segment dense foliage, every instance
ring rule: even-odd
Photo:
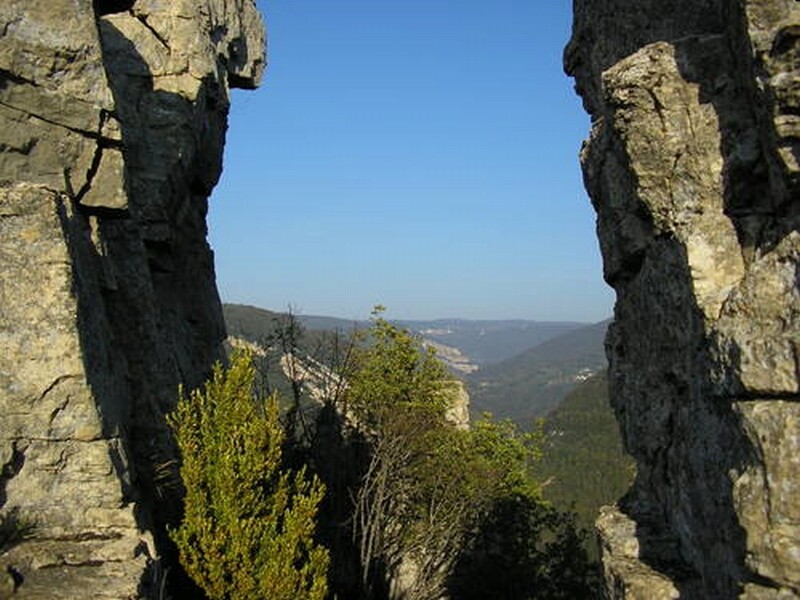
[[[557,507],[574,510],[577,514],[577,525],[591,532],[600,507],[607,504],[612,504],[623,495],[633,481],[634,462],[623,450],[619,427],[609,402],[608,385],[605,373],[600,373],[576,387],[546,419],[547,443],[545,447],[545,460],[541,462],[540,473],[549,482],[544,491],[545,495]],[[592,543],[586,547],[592,556],[596,556],[596,547]]]
[[[559,511],[535,497],[520,492],[497,497],[462,551],[452,573],[450,584],[451,597],[460,600],[564,600],[587,599],[594,597],[593,574],[584,549],[584,535],[576,530],[572,514]]]
[[[169,416],[182,456],[181,474],[186,490],[184,517],[180,527],[170,533],[178,547],[182,566],[212,599],[323,599],[327,592],[326,573],[329,561],[328,552],[314,541],[315,521],[318,506],[324,494],[324,486],[315,478],[307,478],[304,469],[295,472],[285,467],[282,460],[283,429],[279,420],[278,400],[273,396],[264,402],[253,395],[255,373],[250,355],[235,352],[228,370],[217,364],[212,378],[203,389],[181,396],[177,409]]]
[[[218,369],[204,391],[183,399],[172,420],[184,455],[183,476],[187,485],[186,516],[182,530],[173,533],[187,570],[213,598],[270,597],[377,599],[402,596],[406,600],[438,598],[591,598],[589,563],[573,517],[546,500],[555,479],[541,460],[546,447],[551,450],[553,438],[541,425],[523,433],[509,420],[475,419],[468,428],[453,409],[466,400],[463,387],[418,336],[381,318],[378,311],[369,326],[358,330],[349,340],[341,335],[308,334],[293,315],[272,315],[257,348],[259,373],[237,354],[229,371]],[[265,390],[286,389],[287,400],[252,401],[253,379]],[[215,415],[217,433],[201,441],[208,415]],[[239,400],[223,408],[222,398]],[[276,386],[276,373],[286,380]]]
[[[363,585],[370,596],[388,580],[396,580],[403,564],[411,561],[418,573],[414,586],[414,597],[435,597],[443,585],[441,574],[455,551],[450,545],[460,545],[462,513],[453,504],[453,486],[441,479],[437,481],[437,464],[446,453],[447,433],[452,429],[445,420],[446,411],[454,400],[455,383],[431,350],[422,348],[413,336],[378,317],[369,333],[369,341],[357,349],[346,374],[348,384],[344,398],[344,412],[368,445],[368,464],[355,494],[354,534],[358,542]]]
[[[548,581],[552,589],[569,589],[570,582],[560,580],[570,576],[580,588],[586,562],[576,534],[562,516],[544,502],[531,470],[541,453],[541,431],[520,435],[510,421],[495,422],[486,417],[469,428],[459,427],[446,416],[458,396],[459,386],[431,351],[423,347],[413,335],[377,317],[369,333],[371,341],[358,349],[350,366],[345,401],[352,421],[368,444],[370,460],[356,492],[354,532],[359,545],[363,584],[373,598],[382,581],[398,582],[406,572],[403,593],[409,600],[441,597],[445,592],[460,599],[479,589],[496,598],[516,598],[517,587],[490,588],[490,581],[504,581],[511,566],[529,574],[522,581],[538,587],[528,590],[536,598],[563,597],[544,593],[543,582]],[[502,555],[485,556],[484,548],[500,548]],[[516,537],[506,537],[505,529],[514,529]]]

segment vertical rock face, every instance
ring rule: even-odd
[[[613,598],[800,598],[800,294],[800,4],[794,0],[682,0],[674,1],[576,0],[573,33],[564,61],[592,118],[592,132],[581,153],[585,182],[595,208],[606,281],[617,291],[616,321],[607,339],[612,398],[626,444],[638,465],[637,481],[619,507],[606,509],[598,522],[608,591]]]
[[[800,598],[800,294],[800,194],[800,4],[794,0],[683,0],[671,1],[575,0],[574,34],[565,52],[565,63],[592,118],[592,131],[581,155],[585,182],[597,213],[605,279],[617,290],[616,321],[607,339],[612,399],[628,449],[638,461],[636,484],[618,507],[606,509],[598,522],[608,589],[613,598]]]
[[[179,383],[192,388],[201,382],[220,351],[224,328],[205,223],[208,197],[220,174],[230,87],[257,87],[265,64],[263,24],[252,0],[1,0],[0,5],[0,411],[0,513],[6,526],[33,524],[31,538],[0,550],[0,565],[14,580],[19,598],[134,598],[155,595],[161,573],[158,560],[166,522],[174,517],[173,452],[162,417],[175,403]]]

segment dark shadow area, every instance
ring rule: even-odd
[[[0,465],[0,509],[4,506],[7,500],[6,491],[6,486],[7,482],[20,472],[25,462],[25,456],[23,451],[19,449],[16,442],[12,446],[10,459],[4,464]]]
[[[151,587],[163,587],[172,598],[205,598],[203,592],[186,574],[179,561],[176,547],[167,534],[167,527],[176,527],[182,519],[184,492],[178,471],[178,453],[164,418],[177,402],[179,384],[191,390],[206,381],[224,338],[220,303],[215,286],[212,259],[205,239],[207,200],[221,165],[197,165],[203,155],[204,135],[223,135],[226,107],[215,125],[199,123],[207,108],[205,102],[218,96],[217,82],[204,80],[196,106],[177,94],[155,90],[149,67],[133,43],[107,19],[99,24],[107,73],[121,127],[127,178],[126,183],[132,215],[131,222],[100,222],[108,256],[116,272],[118,286],[106,286],[102,292],[113,337],[125,351],[126,380],[131,406],[128,429],[142,525],[152,530],[161,562],[153,565]],[[150,121],[158,110],[175,121],[153,127]],[[192,171],[212,179],[201,182],[185,181]],[[201,132],[199,139],[191,137],[196,126]]]
[[[739,523],[734,506],[732,473],[740,473],[756,462],[754,451],[731,405],[713,397],[709,380],[711,364],[705,340],[704,319],[699,307],[692,300],[694,294],[685,247],[676,239],[668,238],[652,243],[640,272],[625,285],[626,302],[618,304],[615,328],[610,340],[614,346],[610,374],[612,390],[622,390],[630,406],[612,397],[628,451],[637,458],[637,476],[634,485],[618,505],[635,523],[641,561],[671,579],[683,598],[726,598],[738,596],[739,582],[748,578],[745,573],[746,533]],[[669,280],[672,292],[669,296],[656,294],[662,280]],[[651,365],[671,365],[666,373]],[[618,357],[625,364],[618,366],[613,357]],[[637,373],[637,378],[628,379],[630,373]]]
[[[99,16],[115,13],[125,12],[131,9],[137,0],[94,0],[95,13]]]
[[[457,561],[448,585],[450,597],[459,600],[565,600],[599,598],[598,583],[599,575],[591,566],[583,546],[584,539],[575,526],[574,517],[525,496],[517,495],[500,499],[481,522],[476,534]]]
[[[0,555],[21,542],[33,536],[36,531],[36,523],[22,516],[18,507],[14,507],[13,509],[0,516]]]
[[[783,29],[776,34],[768,65],[764,63],[752,46],[744,5],[735,3],[728,6],[728,29],[721,35],[682,39],[674,43],[677,62],[682,78],[699,86],[701,103],[711,103],[717,116],[721,138],[720,153],[723,159],[723,190],[724,212],[734,225],[746,268],[756,259],[774,250],[789,232],[797,231],[800,181],[780,156],[780,147],[788,148],[796,159],[800,150],[800,138],[783,135],[775,128],[782,115],[794,113],[793,103],[782,98],[775,72],[782,66],[791,72],[800,65],[800,36],[796,26]],[[710,549],[702,559],[708,566],[702,574],[706,589],[727,591],[716,573],[718,566],[725,566],[728,573],[738,573],[739,585],[731,584],[730,593],[739,593],[743,583],[750,582],[770,588],[776,584],[754,572],[746,563],[746,533],[740,526],[734,506],[731,473],[742,473],[752,467],[765,464],[765,458],[747,435],[747,428],[732,403],[752,397],[736,374],[741,371],[741,352],[737,346],[730,350],[727,390],[714,389],[709,379],[714,366],[706,355],[698,377],[708,382],[708,389],[692,390],[693,396],[704,401],[690,418],[689,430],[696,454],[703,453],[709,463],[708,472],[696,474],[706,486],[713,486],[721,501],[718,510],[712,510],[698,501],[692,508],[698,523],[720,523],[712,535],[696,544],[699,550]],[[722,556],[734,562],[728,565],[714,565],[714,557]],[[704,439],[704,434],[712,425],[717,435],[715,440]],[[730,549],[730,554],[718,551],[721,547]],[[773,399],[760,393],[759,400]]]
[[[676,62],[685,81],[700,85],[700,103],[709,103],[714,107],[718,120],[721,139],[720,153],[723,159],[723,189],[724,211],[735,227],[746,263],[752,261],[756,254],[771,249],[785,233],[784,228],[787,206],[781,206],[780,190],[785,184],[776,186],[775,178],[784,179],[784,175],[778,175],[779,163],[774,148],[770,148],[769,140],[777,138],[772,117],[759,99],[749,47],[736,48],[732,46],[734,39],[748,39],[743,14],[734,20],[740,30],[738,36],[727,35],[688,38],[675,43]],[[756,114],[760,109],[765,114]],[[722,80],[720,73],[726,74]]]
[[[369,589],[365,589],[362,583],[358,548],[354,539],[352,519],[354,496],[368,464],[367,444],[347,428],[339,411],[331,402],[321,408],[315,420],[315,436],[304,460],[326,485],[326,495],[320,507],[318,531],[320,541],[330,550],[331,564],[329,575],[330,597],[349,598],[356,600],[377,600],[388,597],[388,590],[385,586],[385,569],[377,565]]]
[[[37,527],[35,522],[21,515],[17,506],[11,510],[0,516],[0,555],[4,554],[17,545],[35,536]],[[0,597],[5,598],[12,596],[24,582],[26,577],[14,566],[2,564],[0,568]]]
[[[646,45],[658,41],[671,41],[694,35],[722,34],[725,30],[730,3],[720,0],[674,0],[668,3],[655,0],[633,3],[622,0],[606,3],[603,11],[592,11],[593,0],[573,0],[573,10],[575,17],[590,13],[591,19],[582,18],[580,28],[573,26],[572,36],[564,51],[564,66],[567,73],[575,78],[577,93],[582,97],[585,110],[589,113],[593,121],[602,116],[602,106],[595,104],[595,99],[603,98],[602,85],[599,74]]]

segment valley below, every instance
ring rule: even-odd
[[[434,320],[397,320],[396,324],[417,335],[423,342],[436,350],[437,356],[466,386],[470,396],[470,413],[474,419],[487,412],[500,419],[509,418],[525,429],[537,418],[545,416],[579,383],[605,369],[604,336],[610,320],[596,323],[500,320],[438,319]],[[286,314],[240,304],[224,304],[223,309],[229,334],[256,342],[268,340],[275,336]],[[322,337],[335,335],[346,337],[353,331],[368,326],[367,321],[355,321],[323,316],[293,315],[307,333],[306,351],[312,356],[321,353]],[[326,361],[323,356],[314,359]]]
[[[495,419],[513,421],[521,431],[539,430],[544,437],[544,455],[535,468],[535,477],[543,483],[543,495],[559,510],[572,514],[590,559],[599,558],[592,526],[601,506],[614,503],[630,486],[635,470],[632,460],[623,451],[619,428],[609,403],[604,340],[610,320],[589,324],[569,322],[442,320],[426,321],[400,321],[396,323],[414,333],[422,342],[435,348],[438,357],[464,385],[468,393],[470,420],[474,422],[489,412]],[[332,384],[339,384],[331,377],[309,376],[313,373],[332,373],[319,365],[327,364],[333,371],[345,352],[346,341],[354,331],[368,327],[368,321],[353,321],[321,316],[290,315],[244,305],[228,304],[223,306],[229,336],[278,351],[286,341],[286,325],[294,321],[299,330],[293,342],[303,376],[308,405],[318,404]],[[287,397],[293,392],[285,357],[263,362],[262,370],[270,385]]]

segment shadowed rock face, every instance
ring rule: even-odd
[[[32,538],[0,553],[0,566],[13,572],[20,598],[131,598],[152,596],[159,582],[165,523],[175,518],[177,491],[164,415],[175,403],[178,385],[199,386],[220,352],[224,329],[205,224],[208,196],[220,176],[230,87],[256,88],[265,64],[263,24],[252,0],[1,0],[0,5],[0,411],[0,515],[35,523]]]
[[[565,52],[565,63],[592,118],[592,132],[581,153],[585,183],[595,208],[606,281],[616,289],[615,323],[607,339],[612,399],[627,447],[638,463],[637,481],[617,507],[606,508],[598,521],[608,591],[612,598],[800,598],[800,305],[798,261],[800,250],[800,4],[794,0],[685,0],[673,1],[574,0],[573,36]]]

